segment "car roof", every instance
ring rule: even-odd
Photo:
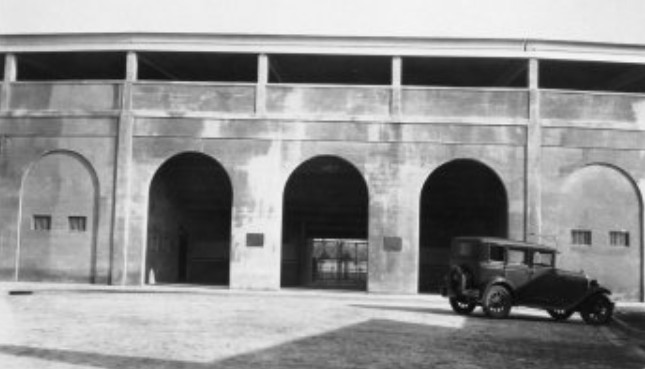
[[[552,247],[529,242],[519,241],[501,238],[491,237],[485,237],[466,236],[462,237],[457,237],[453,240],[472,241],[478,241],[484,243],[493,243],[501,246],[505,246],[523,248],[535,250],[556,252],[557,250]]]

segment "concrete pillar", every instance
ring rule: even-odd
[[[369,185],[369,230],[368,291],[379,293],[418,293],[418,278],[419,254],[418,237],[419,197],[412,195],[418,193],[417,181],[411,180],[414,176],[407,172],[402,163],[405,159],[401,153],[402,149],[396,146],[392,146],[384,151],[371,153],[366,172],[367,181]]]
[[[14,54],[8,54],[5,56],[4,75],[3,82],[1,86],[0,95],[0,111],[8,111],[10,107],[10,90],[12,82],[16,81],[17,77],[17,68],[16,59]]]
[[[265,54],[260,54],[258,57],[258,79],[256,89],[255,110],[256,116],[265,116],[266,112],[266,88],[268,81],[269,73],[268,56]]]
[[[396,121],[400,121],[402,114],[402,59],[399,55],[392,58],[392,84],[391,107],[390,113],[392,119]]]
[[[112,238],[112,263],[109,282],[114,285],[135,284],[142,284],[143,273],[136,270],[131,270],[128,256],[131,251],[129,242],[131,202],[131,179],[133,132],[134,118],[132,112],[132,86],[137,77],[137,55],[133,52],[127,52],[126,80],[123,84],[121,104],[121,113],[119,118],[116,148],[114,195],[114,208]],[[132,260],[131,263],[137,263],[137,260]]]
[[[525,205],[525,239],[529,241],[542,242],[542,227],[541,210],[542,206],[541,195],[541,148],[542,136],[540,118],[539,65],[538,59],[529,59],[529,120],[527,128],[526,154],[525,185],[526,196]]]
[[[249,155],[240,154],[242,158],[235,166],[235,171],[232,176],[233,194],[233,201],[231,239],[230,285],[231,289],[259,290],[275,290],[280,289],[282,221],[282,207],[283,183],[280,175],[282,142],[276,141],[261,147],[259,143],[253,143],[253,147],[246,149],[241,148],[240,151]]]

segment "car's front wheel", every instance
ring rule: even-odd
[[[455,297],[451,297],[449,300],[451,306],[454,312],[461,315],[467,315],[473,312],[476,307],[476,303],[469,301],[464,298]]]
[[[512,297],[510,292],[506,287],[499,285],[494,285],[489,288],[485,294],[483,301],[483,309],[486,315],[492,318],[505,318],[509,315],[512,305]]]
[[[547,309],[548,314],[556,321],[560,321],[568,319],[572,315],[574,311],[573,310],[559,309]]]
[[[600,325],[608,323],[613,313],[613,305],[606,295],[598,294],[600,295],[593,296],[589,302],[585,304],[580,313],[585,323],[593,325]]]

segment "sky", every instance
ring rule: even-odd
[[[645,45],[645,0],[213,0],[0,0],[0,34],[87,33],[122,33],[126,32],[291,35],[443,38],[494,38],[575,41]]]

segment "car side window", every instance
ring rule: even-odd
[[[495,262],[503,262],[505,261],[504,252],[504,248],[500,246],[490,244],[489,248],[490,252],[489,260]]]
[[[508,259],[507,264],[512,265],[525,265],[527,264],[526,257],[526,251],[524,250],[508,249],[507,253],[508,257]]]
[[[536,251],[533,256],[533,265],[536,266],[543,266],[552,267],[554,264],[554,255],[552,252],[548,252]]]

